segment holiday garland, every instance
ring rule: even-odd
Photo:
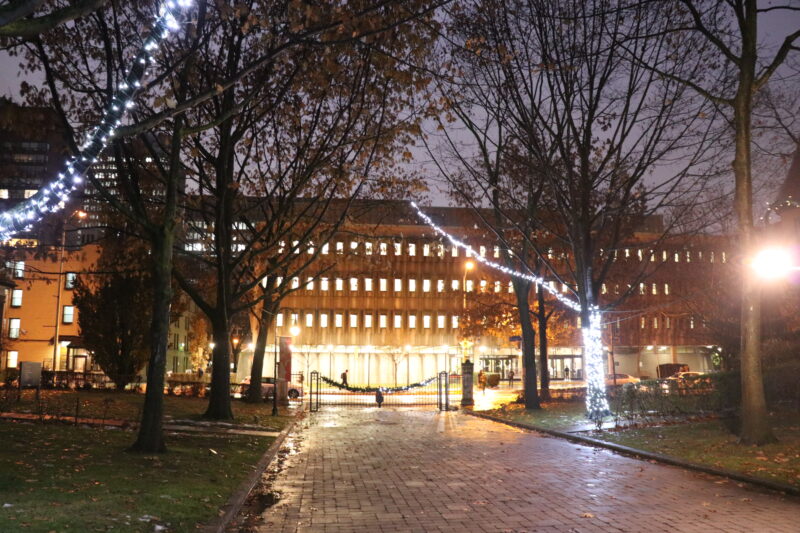
[[[425,387],[434,381],[437,377],[432,377],[423,381],[411,384],[404,387],[356,387],[345,385],[341,382],[338,382],[324,376],[320,376],[320,379],[329,385],[352,392],[369,393],[373,393],[379,390],[383,393],[390,393],[405,392],[415,388]]]

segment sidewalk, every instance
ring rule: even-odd
[[[266,490],[274,492],[279,501],[251,522],[252,528],[241,531],[280,532],[444,532],[621,532],[707,532],[797,532],[800,501],[736,484],[730,480],[624,457],[602,449],[577,444],[458,413],[393,409],[328,409],[309,416],[292,438],[295,451],[286,457],[283,470]]]

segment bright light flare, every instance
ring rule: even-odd
[[[780,247],[771,247],[759,251],[754,257],[751,263],[751,267],[756,275],[760,278],[766,280],[773,280],[785,278],[790,272],[798,269],[794,265],[793,257],[789,249]]]

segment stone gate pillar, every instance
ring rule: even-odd
[[[461,406],[474,406],[473,391],[473,374],[474,364],[468,360],[463,362],[462,363],[462,395]]]

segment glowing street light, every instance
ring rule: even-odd
[[[761,250],[754,256],[751,262],[751,267],[756,275],[760,278],[766,280],[775,280],[785,278],[791,271],[800,270],[794,263],[791,251],[787,248],[779,247],[770,247]]]

